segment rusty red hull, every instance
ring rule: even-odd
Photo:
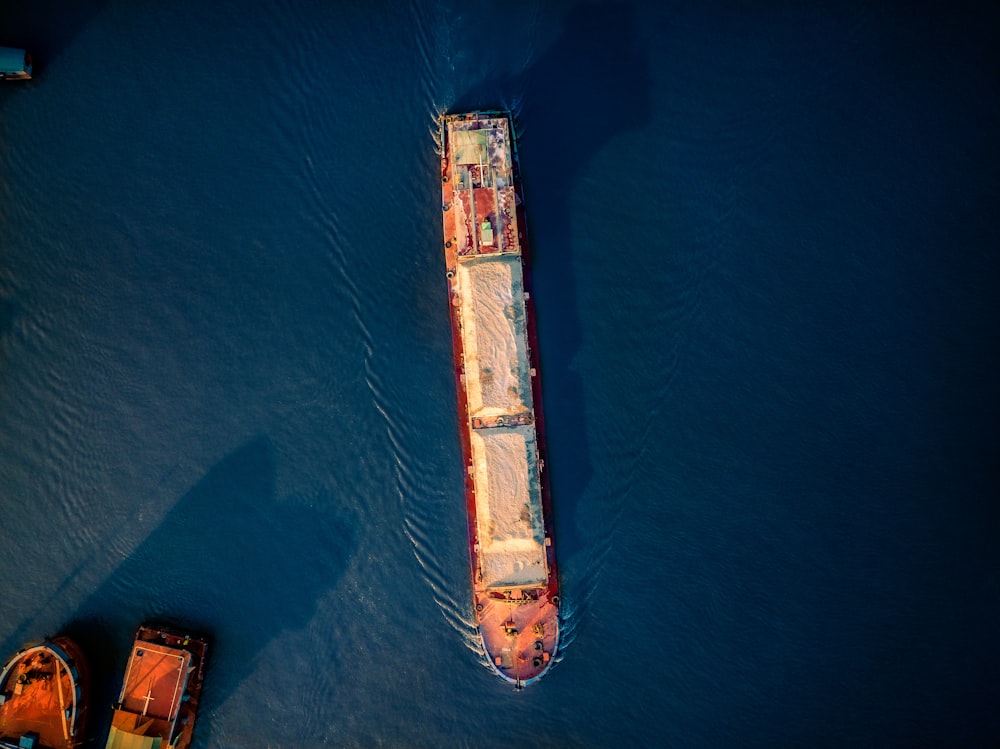
[[[201,695],[207,660],[208,644],[205,639],[171,627],[144,624],[138,628],[126,669],[122,687],[114,712],[107,745],[108,749],[136,741],[135,736],[161,741],[163,749],[187,749],[191,746]]]
[[[529,251],[515,138],[508,113],[478,112],[443,117],[441,170],[444,246],[448,284],[460,437],[463,459],[474,610],[486,657],[498,675],[520,687],[535,681],[548,671],[559,648],[559,584],[553,533],[551,497],[545,466],[546,450],[534,302],[530,294]],[[497,364],[479,349],[514,351],[510,362],[500,361],[501,376],[510,375],[506,396],[495,382]],[[504,297],[503,317],[497,325],[490,317],[488,300],[480,299],[484,287],[493,296]],[[509,487],[495,477],[500,473],[516,476]],[[507,510],[523,501],[523,507],[515,518]],[[522,444],[527,456],[522,467],[518,457]]]
[[[0,740],[17,746],[22,737],[34,737],[37,746],[53,749],[73,749],[83,744],[85,722],[90,689],[88,664],[78,646],[69,638],[61,636],[25,647],[7,661],[0,673],[0,692],[5,696],[0,708]]]

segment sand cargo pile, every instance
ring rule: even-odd
[[[526,230],[514,135],[509,114],[502,112],[477,112],[444,116],[442,120],[442,198],[444,241],[462,448],[466,467],[465,495],[468,512],[474,606],[486,656],[498,675],[520,687],[538,679],[548,668],[558,648],[558,583],[552,539],[550,499],[544,466],[544,435],[533,306],[528,287]]]

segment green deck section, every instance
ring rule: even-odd
[[[454,163],[458,164],[473,165],[488,161],[487,152],[488,130],[453,130],[451,134],[452,140],[451,144],[454,155]]]
[[[122,731],[112,726],[105,749],[160,749],[162,742],[162,737],[142,736]]]
[[[481,225],[481,244],[492,246],[494,242],[494,235],[492,227],[488,220],[484,220]]]

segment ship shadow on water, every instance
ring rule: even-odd
[[[560,37],[529,67],[518,75],[484,81],[460,97],[451,108],[456,112],[495,107],[501,102],[518,101],[514,124],[526,126],[518,146],[525,197],[533,299],[536,306],[549,475],[559,564],[563,570],[564,598],[571,611],[580,609],[593,586],[593,569],[566,571],[575,560],[600,560],[605,550],[594,548],[595,543],[610,543],[610,533],[599,540],[581,529],[595,524],[582,522],[581,502],[593,476],[591,460],[583,381],[573,364],[583,340],[575,274],[574,218],[569,199],[590,162],[621,132],[642,128],[651,118],[649,61],[644,46],[649,42],[638,35],[632,8],[614,2],[577,6],[567,15]],[[625,263],[626,247],[618,246],[601,250],[621,254]],[[625,394],[605,394],[612,404]],[[618,512],[610,511],[602,520],[613,520]],[[610,497],[609,502],[617,507],[622,497]],[[579,587],[565,584],[580,580]]]
[[[318,599],[339,580],[355,544],[354,526],[324,493],[302,501],[276,498],[273,450],[268,438],[258,437],[224,458],[172,507],[159,525],[79,608],[66,632],[79,639],[92,661],[94,691],[88,733],[97,737],[106,736],[135,627],[145,620],[171,624],[206,634],[210,640],[209,660],[199,722],[211,719],[211,715],[255,669],[260,653],[283,631],[303,628],[314,616]]]
[[[13,332],[18,309],[15,302],[8,298],[8,294],[0,286],[0,353],[6,345],[7,340]]]

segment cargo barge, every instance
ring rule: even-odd
[[[106,749],[187,749],[191,744],[200,698],[205,669],[208,645],[204,639],[167,627],[144,625],[138,629],[128,662],[119,699],[115,706]]]
[[[528,250],[522,192],[512,120],[507,112],[488,111],[446,115],[441,119],[441,176],[444,244],[462,452],[464,461],[474,611],[486,658],[496,673],[519,688],[538,680],[552,664],[559,644],[559,589],[552,529],[551,501],[545,466],[545,447],[533,301],[529,293]]]
[[[73,749],[83,744],[83,733],[89,694],[89,667],[78,646],[69,638],[61,636],[22,648],[6,662],[0,675],[0,749]]]

